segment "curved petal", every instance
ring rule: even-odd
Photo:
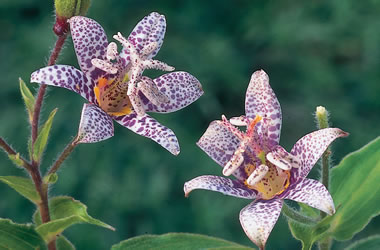
[[[250,239],[253,242],[261,249],[264,249],[267,240],[273,228],[277,221],[281,211],[283,202],[281,199],[274,199],[270,200],[263,200],[255,201],[250,204],[241,210],[240,215],[240,222],[246,234]]]
[[[240,144],[240,139],[225,126],[223,125],[221,121],[213,121],[209,126],[206,131],[202,136],[197,143],[198,146],[217,163],[221,166],[224,167],[228,161],[229,161]],[[245,178],[244,174],[240,171],[236,170],[232,174],[240,180],[244,180]]]
[[[97,106],[93,104],[84,104],[82,111],[81,117],[78,134],[79,142],[82,143],[93,143],[105,140],[113,136],[114,134],[114,128],[112,118],[101,109]]]
[[[301,168],[293,170],[294,177],[297,179],[306,177],[312,168],[330,144],[336,139],[340,137],[345,137],[349,134],[338,128],[326,128],[308,134],[298,140],[291,150],[291,154],[297,156],[301,161]]]
[[[239,198],[250,199],[254,199],[256,196],[256,192],[246,187],[238,181],[218,176],[204,175],[206,176],[200,176],[193,179],[189,181],[184,184],[184,190],[186,198],[192,190],[197,189],[202,189],[214,191],[222,193],[226,195],[234,196]]]
[[[94,82],[83,74],[82,72],[71,66],[63,65],[56,65],[43,68],[36,71],[31,74],[31,82],[33,82],[66,88],[79,94],[90,102],[95,102],[95,95],[93,90]]]
[[[132,43],[139,53],[151,43],[156,43],[156,48],[147,56],[147,60],[153,58],[158,52],[162,45],[166,29],[166,21],[164,16],[156,12],[152,12],[152,13],[142,19],[134,28],[128,38],[128,40]],[[123,59],[122,62],[125,65],[127,65],[130,59],[129,56],[129,51],[124,47],[119,56]]]
[[[332,216],[335,212],[335,209],[333,200],[330,194],[323,184],[316,180],[310,179],[305,178],[299,182],[296,186],[289,188],[289,192],[282,198],[285,199],[290,199],[295,201],[304,203],[312,207],[320,210]]]
[[[151,139],[159,144],[169,151],[174,155],[178,155],[180,151],[178,141],[174,133],[168,128],[162,125],[157,121],[148,115],[145,115],[141,117],[137,117],[135,113],[134,114],[116,117],[113,117],[118,123],[127,128],[138,134]]]
[[[153,80],[157,86],[161,93],[168,97],[169,101],[158,106],[151,103],[148,99],[143,96],[142,97],[144,104],[145,111],[152,112],[167,113],[176,111],[181,109],[189,105],[195,101],[203,94],[203,90],[201,84],[195,77],[190,74],[186,72],[173,72],[171,73],[165,74]]]
[[[262,70],[258,70],[252,74],[250,82],[246,93],[245,106],[246,116],[253,119],[258,115],[262,117],[265,122],[260,122],[257,126],[258,133],[263,136],[266,136],[269,143],[275,145],[279,143],[280,137],[281,128],[282,120],[281,108],[277,98],[269,84],[269,78],[267,74]]]
[[[75,50],[80,67],[83,72],[91,77],[95,81],[100,77],[105,74],[105,72],[97,68],[91,63],[91,59],[97,58],[102,60],[106,60],[106,52],[108,44],[106,35],[102,26],[95,21],[89,18],[81,16],[76,16],[69,19],[72,38]]]

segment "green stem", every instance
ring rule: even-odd
[[[282,209],[283,214],[284,214],[290,219],[300,223],[309,225],[313,225],[317,223],[317,221],[312,218],[309,217],[302,214],[285,203],[284,202]]]
[[[318,246],[320,250],[329,250],[331,246],[331,239],[332,238],[328,237],[324,239],[319,242]]]

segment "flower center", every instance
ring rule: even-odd
[[[262,199],[267,200],[272,198],[277,195],[281,194],[283,192],[288,188],[290,181],[290,171],[286,171],[278,170],[278,168],[267,161],[266,166],[268,166],[268,171],[262,179],[252,186],[247,183],[247,178],[243,183],[249,188],[258,191]],[[257,167],[252,164],[247,164],[243,167],[248,177],[250,176],[254,172]]]
[[[99,106],[103,110],[110,115],[115,116],[129,115],[132,111],[132,106],[129,98],[127,94],[126,84],[123,84],[128,81],[128,75],[127,73],[121,81],[113,79],[101,78],[98,81],[98,82],[94,88],[94,92]]]

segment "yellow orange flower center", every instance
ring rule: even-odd
[[[120,116],[130,114],[132,111],[132,106],[130,101],[127,95],[127,92],[125,88],[122,83],[128,82],[128,75],[126,74],[122,81],[116,81],[113,79],[108,79],[103,77],[98,80],[98,82],[94,88],[94,92],[99,106],[102,109],[107,113],[113,116]]]

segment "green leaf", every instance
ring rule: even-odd
[[[39,234],[37,233],[32,225],[21,224],[17,224],[8,219],[0,219],[0,249],[25,250],[33,250],[38,249],[42,250],[47,249],[45,243]]]
[[[379,198],[380,200],[380,186],[378,182],[380,178],[380,163],[379,159],[380,153],[380,137],[379,137],[362,148],[346,156],[331,172],[331,188],[330,192],[333,198],[336,208],[336,214],[326,217],[315,226],[305,229],[293,222],[289,221],[289,226],[294,237],[302,241],[307,247],[317,241],[326,237],[332,237],[338,240],[347,240],[353,237],[353,235],[362,230],[369,222],[372,218],[380,213]]]
[[[38,226],[36,229],[39,234],[43,237],[46,242],[48,242],[54,238],[57,235],[63,232],[67,228],[75,224],[82,223],[87,223],[107,228],[111,230],[115,230],[114,228],[88,215],[86,206],[80,202],[73,199],[73,198],[65,196],[53,197],[55,198],[50,199],[49,205],[51,221],[43,224],[41,224],[41,219],[40,215],[38,211],[34,214],[34,221]]]
[[[47,143],[48,138],[52,124],[53,120],[57,110],[57,108],[56,107],[50,114],[47,120],[44,125],[43,125],[37,138],[34,145],[33,158],[34,160],[38,162],[40,159]]]
[[[58,175],[55,173],[51,173],[53,174],[50,174],[46,176],[43,178],[43,182],[46,184],[52,184],[56,183],[58,179]]]
[[[73,244],[65,237],[63,235],[59,235],[61,236],[58,236],[56,240],[56,244],[57,250],[75,250],[75,248]]]
[[[30,179],[24,177],[12,176],[0,176],[0,181],[8,185],[19,193],[23,196],[31,201],[36,204],[40,202],[41,200],[39,195],[37,192],[33,183]]]
[[[147,235],[135,237],[121,242],[113,246],[112,246],[111,250],[122,250],[126,249],[143,250],[148,249],[152,250],[187,249],[201,249],[205,250],[209,249],[216,250],[244,250],[253,249],[236,243],[213,237],[203,235],[184,233],[169,233],[162,235]]]
[[[332,182],[330,191],[338,211],[332,217],[330,232],[335,239],[342,240],[347,240],[353,237],[353,235],[362,230],[374,216],[380,214],[380,208],[379,204],[380,196],[380,187],[379,183],[380,177],[380,136],[359,150],[348,155],[331,171],[331,176]]]
[[[19,79],[20,87],[20,91],[25,104],[28,112],[30,124],[32,124],[34,109],[35,102],[35,98],[29,89],[26,85],[24,81],[20,78]]]
[[[310,250],[314,242],[312,235],[313,233],[313,227],[309,226],[304,224],[298,223],[292,220],[288,220],[289,226],[290,229],[292,234],[294,237],[302,242],[302,250]]]
[[[347,250],[378,250],[380,245],[380,235],[374,235],[376,236],[371,236],[365,239],[355,242],[346,248],[344,249]]]
[[[20,159],[20,154],[18,153],[16,154],[8,154],[8,156],[15,165],[19,167],[23,167],[24,165],[24,164],[21,158]]]

